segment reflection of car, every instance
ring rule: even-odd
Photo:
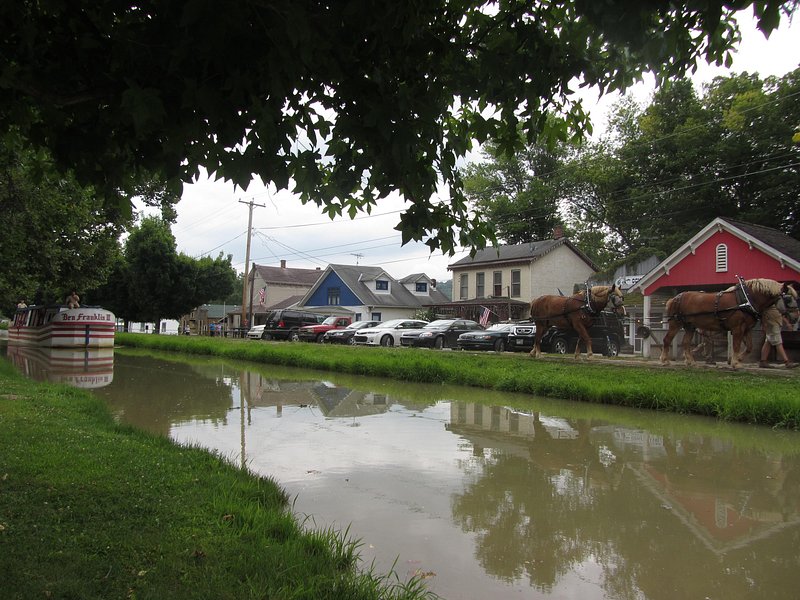
[[[356,344],[391,346],[398,345],[402,334],[412,330],[420,329],[426,325],[428,321],[409,319],[394,319],[380,323],[378,326],[360,330],[355,334],[354,340]]]
[[[592,350],[608,356],[617,356],[625,337],[624,329],[621,318],[613,312],[604,311],[595,315],[593,325],[588,330],[592,343]],[[561,329],[556,327],[551,327],[543,336],[541,342],[541,348],[543,352],[565,354],[574,352],[579,336],[575,330],[568,328]],[[509,348],[516,350],[532,350],[535,336],[535,326],[531,324],[525,326],[517,325],[509,336]],[[525,330],[526,326],[533,331]]]
[[[261,339],[265,340],[280,339],[297,339],[297,330],[301,327],[307,325],[312,325],[320,323],[324,317],[310,312],[286,309],[279,309],[271,312],[267,315],[267,319],[263,329]]]
[[[302,341],[321,343],[325,334],[329,331],[347,327],[352,321],[351,317],[333,316],[328,316],[322,323],[300,327],[297,331],[297,337]]]
[[[456,347],[456,342],[461,334],[469,331],[482,330],[481,326],[475,321],[460,319],[443,319],[430,322],[421,329],[422,330],[403,333],[400,339],[401,346],[429,347],[439,349],[447,347]]]
[[[347,326],[346,328],[327,331],[322,339],[323,343],[346,344],[354,344],[354,336],[357,331],[363,329],[377,326],[380,322],[378,321],[357,321]]]
[[[457,340],[457,348],[464,350],[493,350],[499,352],[505,351],[507,344],[507,339],[512,330],[514,324],[510,323],[495,323],[485,330],[473,331],[467,332],[460,335]]]

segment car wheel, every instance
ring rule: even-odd
[[[607,350],[606,355],[611,357],[615,357],[619,355],[619,343],[614,339],[609,339],[607,345]]]
[[[351,337],[347,339],[347,344],[350,345],[354,346],[356,343],[353,335]]]
[[[380,341],[380,345],[385,347],[389,347],[394,345],[393,339],[390,334],[389,336],[388,334],[382,337]]]
[[[272,335],[268,333],[263,333],[261,339],[265,341],[270,341],[273,339]]]
[[[496,341],[494,345],[494,350],[497,352],[504,352],[506,348],[506,344],[505,340],[501,338]]]
[[[324,333],[321,333],[317,335],[316,340],[317,343],[323,343],[324,339]]]
[[[567,354],[567,341],[563,338],[558,338],[552,343],[553,352],[560,354]]]
[[[444,337],[440,336],[435,339],[434,345],[436,349],[442,349],[446,346]]]
[[[299,336],[297,332],[291,332],[289,336],[289,340],[293,342],[297,342],[300,340]]]

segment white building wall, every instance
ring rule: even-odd
[[[558,288],[566,295],[572,295],[574,283],[584,283],[594,272],[591,267],[566,246],[561,246],[529,264],[519,263],[505,266],[481,265],[453,270],[453,300],[463,299],[460,295],[460,279],[462,274],[468,273],[468,288],[467,299],[477,299],[477,274],[483,272],[485,284],[483,297],[487,298],[493,295],[494,273],[499,270],[502,274],[502,296],[507,296],[511,285],[511,271],[520,269],[520,295],[511,298],[527,302],[544,294],[558,294]]]
[[[563,245],[542,257],[531,265],[530,276],[530,299],[543,295],[557,295],[559,289],[566,295],[572,295],[574,284],[584,282],[595,273],[590,266],[567,247]]]

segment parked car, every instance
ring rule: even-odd
[[[621,318],[613,312],[604,311],[596,315],[593,325],[588,330],[592,343],[593,351],[601,353],[607,356],[617,356],[625,337],[624,327]],[[574,352],[579,338],[578,333],[570,328],[563,328],[551,327],[543,336],[541,342],[542,352],[565,354]],[[535,335],[535,326],[532,324],[524,326],[515,326],[508,339],[510,349],[530,351],[533,347]]]
[[[427,347],[440,349],[447,347],[451,348],[455,347],[459,336],[468,331],[484,330],[479,323],[471,320],[457,319],[443,319],[430,322],[420,330],[403,333],[400,339],[401,346]]]
[[[265,325],[257,325],[250,328],[245,336],[249,339],[257,339],[259,340],[263,338]]]
[[[460,350],[492,350],[498,352],[502,352],[506,350],[508,343],[508,337],[511,332],[514,325],[513,323],[496,323],[484,330],[464,332],[458,337],[456,345]]]
[[[370,328],[379,325],[380,321],[357,321],[352,323],[343,329],[337,329],[331,330],[325,333],[322,342],[325,343],[355,345],[354,336],[357,331],[366,328]]]
[[[290,309],[279,309],[271,312],[267,315],[267,319],[263,329],[261,339],[266,340],[270,340],[274,339],[279,340],[297,339],[297,332],[299,328],[308,325],[312,325],[320,323],[325,317],[310,312]]]
[[[391,346],[399,345],[401,335],[411,330],[418,330],[425,326],[428,322],[423,320],[405,319],[392,319],[394,320],[385,321],[374,327],[361,329],[354,336],[354,340],[356,344]]]
[[[536,328],[535,323],[520,323],[513,325],[507,337],[507,349],[511,351],[530,351],[533,347],[535,338]]]
[[[301,327],[297,330],[297,336],[300,341],[313,342],[321,343],[325,334],[329,331],[337,329],[342,329],[351,324],[352,318],[348,316],[330,316],[320,323],[316,323],[312,325],[308,325]]]

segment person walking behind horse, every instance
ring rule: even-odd
[[[770,366],[768,361],[771,347],[774,347],[776,351],[776,357],[783,362],[786,368],[796,368],[799,364],[790,361],[783,346],[781,332],[784,321],[790,326],[788,319],[780,312],[776,306],[772,305],[762,313],[762,321],[766,336],[762,346],[759,364],[759,368],[769,368]]]
[[[80,299],[76,292],[73,290],[70,295],[66,296],[65,302],[70,310],[71,309],[80,308]]]

